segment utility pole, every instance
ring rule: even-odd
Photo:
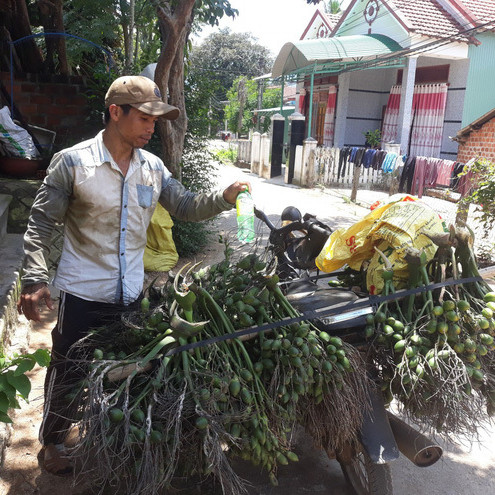
[[[239,80],[238,87],[239,112],[238,118],[237,131],[237,138],[241,134],[242,126],[243,112],[246,100],[246,93],[245,78],[243,77]]]
[[[258,79],[258,87],[257,102],[257,106],[258,110],[262,110],[263,101],[264,83],[264,79]],[[260,129],[260,119],[259,115],[256,121],[256,129],[259,133]]]

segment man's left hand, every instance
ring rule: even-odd
[[[247,189],[251,194],[251,186],[249,182],[241,182],[237,181],[232,184],[223,191],[223,197],[228,203],[232,204],[236,204],[236,199],[239,193]]]

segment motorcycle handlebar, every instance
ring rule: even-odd
[[[276,228],[273,223],[272,223],[264,212],[254,207],[254,213],[256,217],[262,221],[268,226],[271,231],[276,230]]]
[[[309,234],[316,234],[320,236],[328,236],[330,231],[329,231],[328,227],[322,227],[315,218],[314,216],[309,215],[305,215],[303,221],[294,221],[280,228],[275,227],[275,226],[264,212],[255,207],[254,210],[255,216],[266,224],[270,230],[270,240],[274,245],[281,241],[283,242],[289,233],[293,231],[305,231]]]
[[[275,227],[275,226],[264,212],[254,207],[254,213],[256,217],[265,223],[272,232],[276,231],[288,233],[295,230],[305,230],[309,233],[315,232],[321,234],[328,234],[328,230],[327,230],[316,223],[313,216],[304,217],[304,221],[295,221],[291,223],[280,228]]]

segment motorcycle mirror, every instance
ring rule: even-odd
[[[292,222],[301,221],[302,217],[301,213],[298,208],[291,206],[287,206],[283,211],[281,215],[281,220],[284,221]]]

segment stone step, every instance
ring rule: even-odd
[[[0,194],[0,241],[5,238],[7,231],[7,225],[9,209],[9,206],[13,198],[11,195],[4,194]]]

